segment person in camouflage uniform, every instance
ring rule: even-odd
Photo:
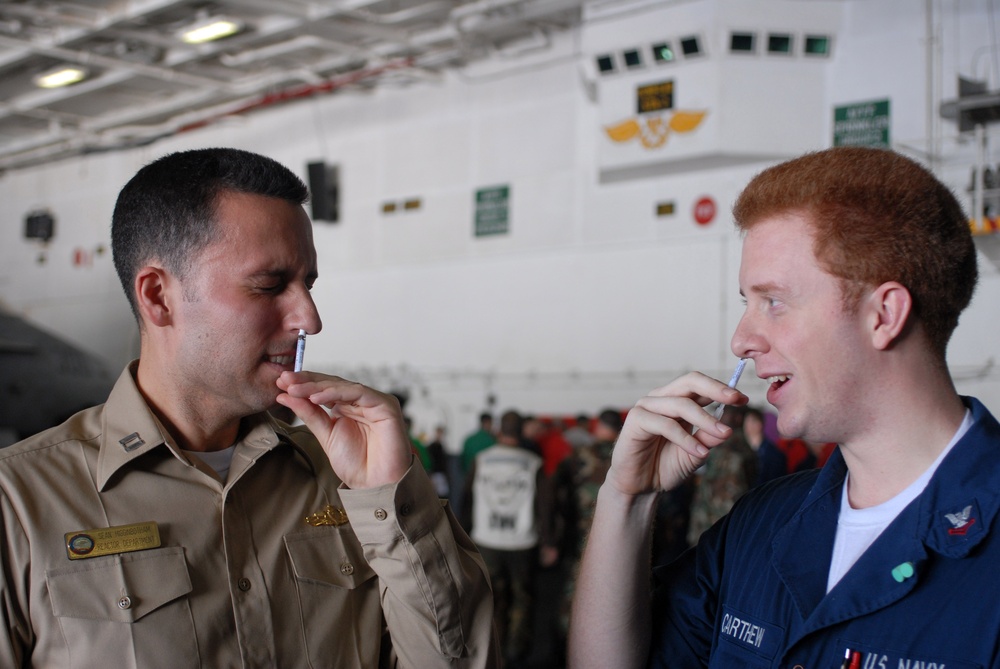
[[[592,522],[598,491],[604,481],[611,462],[613,447],[624,422],[620,411],[607,409],[600,413],[594,431],[594,441],[577,449],[559,465],[554,476],[562,535],[561,547],[563,567],[566,579],[560,619],[563,634],[568,630],[570,602],[573,596],[580,558]]]
[[[758,476],[758,462],[756,454],[746,441],[742,431],[742,413],[728,408],[724,419],[734,430],[729,439],[711,450],[696,479],[691,506],[688,534],[688,544],[695,545],[703,532],[728,513],[738,499],[755,484]]]

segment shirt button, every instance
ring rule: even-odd
[[[386,520],[388,516],[387,512],[383,508],[379,508],[375,510],[374,514],[377,520],[382,521]]]
[[[122,596],[118,601],[118,607],[123,610],[126,610],[130,608],[132,604],[130,597],[126,596]]]
[[[245,592],[251,590],[251,583],[249,579],[245,578],[240,578],[238,581],[238,587],[241,591]]]
[[[411,511],[411,506],[408,504],[403,504],[400,508],[400,514],[403,516],[408,516]]]
[[[348,563],[345,563],[341,565],[340,569],[343,574],[348,576],[354,573],[354,568],[352,564]]]

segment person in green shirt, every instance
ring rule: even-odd
[[[468,472],[471,465],[478,453],[496,443],[496,437],[493,431],[493,417],[489,412],[484,412],[479,415],[480,426],[479,430],[469,435],[465,440],[463,444],[462,458],[463,472]]]

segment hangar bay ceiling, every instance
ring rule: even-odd
[[[530,44],[542,49],[552,34],[579,24],[584,0],[129,0],[1,0],[0,5],[0,171],[21,168],[71,156],[147,144],[159,138],[263,107],[349,88],[409,85]],[[205,41],[205,31],[228,31],[230,35]]]

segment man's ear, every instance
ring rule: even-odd
[[[166,270],[160,267],[150,265],[142,267],[136,274],[134,285],[138,310],[144,322],[154,327],[163,327],[171,324],[173,316],[173,292],[172,287],[176,285],[176,279]]]
[[[906,287],[896,281],[890,281],[882,284],[875,289],[869,297],[873,327],[872,334],[873,345],[880,350],[885,350],[889,348],[896,342],[907,327],[912,312],[913,304],[912,296]]]

